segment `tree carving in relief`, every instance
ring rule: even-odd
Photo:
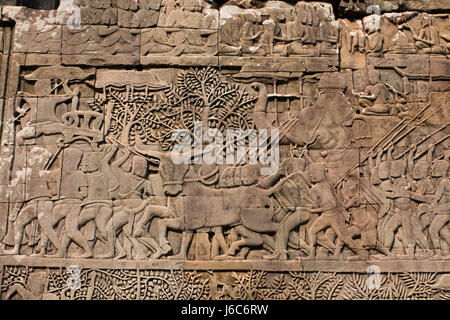
[[[216,128],[223,133],[229,128],[240,129],[244,130],[253,128],[252,110],[256,99],[250,95],[245,87],[228,82],[215,69],[209,67],[192,69],[178,73],[176,85],[165,89],[154,91],[149,86],[139,87],[128,86],[124,88],[109,86],[105,88],[105,97],[104,101],[96,100],[92,105],[92,109],[104,109],[106,114],[105,132],[110,137],[125,145],[144,144],[159,144],[164,151],[171,150],[175,141],[171,141],[172,133],[178,129],[187,129],[194,135],[194,123],[198,121],[202,122],[202,128]]]

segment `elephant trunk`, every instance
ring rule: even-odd
[[[251,87],[259,93],[258,99],[253,112],[253,118],[255,125],[257,129],[270,129],[271,125],[266,116],[266,112],[268,101],[267,90],[264,84],[260,83],[253,83]]]

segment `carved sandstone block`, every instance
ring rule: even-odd
[[[87,65],[108,65],[116,63],[120,61],[124,64],[137,64],[139,60],[140,30],[123,28],[115,26],[93,26],[83,26],[78,29],[63,27],[63,44],[62,59],[64,64]]]
[[[15,52],[51,53],[60,53],[61,49],[61,37],[62,31],[61,26],[56,24],[56,17],[47,11],[32,10],[22,7],[10,7],[6,6],[2,10],[5,19],[17,21],[14,42]]]

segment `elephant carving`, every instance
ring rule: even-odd
[[[322,77],[319,83],[319,96],[314,105],[298,111],[290,112],[290,116],[296,120],[295,124],[285,130],[284,135],[284,139],[280,141],[289,142],[297,145],[301,147],[308,145],[311,149],[322,150],[341,149],[347,147],[350,142],[350,130],[345,124],[352,121],[353,111],[351,105],[345,98],[343,91],[345,87],[343,80],[337,76],[328,75],[327,77]],[[252,88],[258,92],[258,98],[253,113],[255,124],[258,129],[270,129],[274,128],[272,124],[267,117],[268,96],[266,87],[261,83],[253,83]],[[336,81],[332,80],[336,77]],[[279,131],[283,131],[282,127]]]

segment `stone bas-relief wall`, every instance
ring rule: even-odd
[[[233,1],[219,4],[202,0],[80,1],[62,1],[58,10],[38,10],[9,6],[1,6],[1,38],[0,98],[2,120],[0,168],[0,298],[5,299],[448,299],[450,295],[450,232],[449,127],[450,29],[448,8],[421,7],[416,4],[389,7],[382,1],[360,18],[354,18],[360,11],[342,1],[343,14],[338,19],[331,4],[323,2],[270,2]],[[214,151],[225,158],[222,163],[209,162],[213,137],[204,137],[203,145],[184,164],[173,160],[179,140],[171,138],[181,128],[195,142],[207,132],[225,137],[233,130],[243,133],[232,145],[220,144]],[[266,154],[278,170],[262,175],[268,164],[260,160]],[[254,133],[259,135],[255,162],[251,137]],[[237,163],[240,147],[244,147],[244,161]],[[279,134],[279,149],[275,142],[276,128]],[[227,157],[232,149],[236,158]]]

